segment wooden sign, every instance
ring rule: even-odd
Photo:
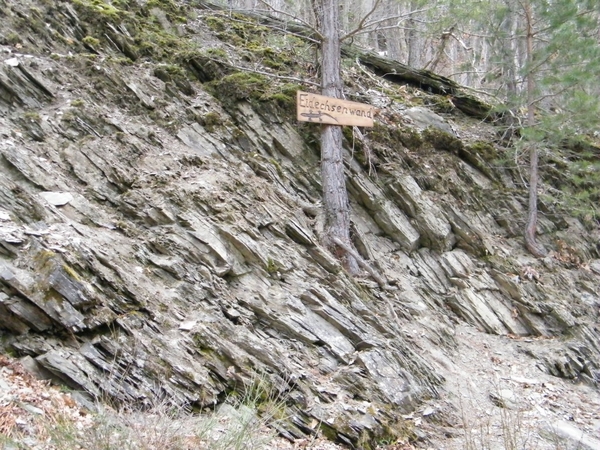
[[[365,104],[338,99],[315,94],[297,91],[297,117],[298,121],[335,125],[345,125],[354,126],[373,127],[373,117],[375,110],[373,106]]]

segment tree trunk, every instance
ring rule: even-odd
[[[503,79],[506,84],[506,92],[507,102],[511,110],[515,109],[514,105],[517,103],[518,90],[517,85],[517,76],[518,70],[517,66],[518,54],[518,39],[516,42],[514,37],[518,35],[517,28],[518,27],[515,7],[511,1],[507,2],[506,15],[501,26],[502,34],[500,38],[501,53],[503,73]],[[533,36],[530,38],[533,40]]]
[[[449,30],[442,32],[439,45],[438,46],[433,59],[425,65],[424,69],[430,70],[432,72],[439,73],[438,66],[444,58],[444,54],[449,40],[454,30],[454,25]]]
[[[524,235],[526,247],[531,254],[537,257],[544,257],[547,253],[545,249],[536,242],[537,212],[537,196],[539,173],[538,175],[539,157],[538,148],[536,142],[530,142],[529,152],[530,164],[528,216]],[[533,70],[533,41],[534,37],[533,24],[533,17],[530,3],[526,2],[524,5],[527,31],[526,43],[527,49],[527,72],[526,76],[527,92],[527,124],[529,128],[535,126],[535,82]]]
[[[407,28],[406,32],[407,36],[407,47],[408,53],[406,63],[409,67],[416,69],[420,67],[421,60],[421,56],[423,52],[423,48],[420,44],[420,37],[417,30],[417,23],[412,14],[407,21]],[[417,3],[414,0],[410,2],[410,12],[415,11],[418,7]]]
[[[530,163],[529,190],[528,218],[524,236],[525,238],[526,247],[531,254],[537,257],[544,257],[547,253],[543,247],[537,243],[536,238],[537,216],[537,189],[539,176],[538,173],[538,163],[539,157],[537,145],[534,143],[530,143],[529,153]]]
[[[321,177],[323,189],[323,198],[325,217],[325,244],[341,259],[344,266],[351,274],[356,274],[359,270],[355,258],[335,243],[334,237],[351,246],[350,233],[350,212],[345,180],[342,141],[342,131],[339,126],[323,125],[321,133]],[[339,19],[338,0],[320,0],[320,18],[321,32],[323,36],[322,49],[322,94],[330,97],[341,98],[342,94],[341,65],[341,46],[339,32]]]

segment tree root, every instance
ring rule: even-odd
[[[397,290],[397,288],[390,285],[385,278],[381,275],[366,262],[360,255],[360,254],[349,245],[345,243],[338,238],[337,237],[333,237],[332,241],[341,248],[352,256],[356,261],[360,267],[361,267],[369,273],[373,279],[377,282],[381,289],[390,291],[393,290]]]

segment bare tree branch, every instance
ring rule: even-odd
[[[259,2],[267,7],[267,10],[273,13],[280,14],[300,23],[307,27],[317,35],[321,40],[323,37],[319,31],[309,23],[293,14],[287,13],[286,11],[280,10],[275,8],[264,0],[258,0]]]
[[[375,12],[381,1],[382,0],[376,0],[373,5],[370,11],[364,16],[363,17],[354,31],[359,30],[363,28],[365,23],[370,16]],[[341,41],[352,36],[352,32],[342,37],[340,40]]]
[[[269,23],[265,25],[273,30],[280,31],[286,34],[294,36],[306,41],[316,44],[320,44],[322,37],[314,28],[306,25],[307,29],[316,35],[318,39],[314,39],[309,36],[292,31],[288,28],[285,28]],[[231,18],[230,21],[246,24],[251,24],[251,22],[233,18]],[[264,16],[266,17],[261,17],[261,19],[264,23],[264,20],[268,17]],[[243,14],[247,14],[245,10]],[[244,10],[239,10],[240,13]]]
[[[550,98],[555,97],[571,89],[577,85],[568,85],[570,86],[566,86],[559,90],[558,91],[549,93],[541,96],[532,100],[533,104],[535,105],[547,98]]]
[[[468,51],[472,51],[473,49],[473,47],[469,46],[466,45],[464,41],[457,36],[456,33],[453,32],[456,27],[456,23],[452,28],[450,34],[451,37],[453,38],[462,46],[464,50]]]
[[[366,23],[366,19],[375,11],[373,9],[368,13],[354,30],[341,37],[340,41],[343,41],[347,39],[356,35],[365,33],[370,28],[381,23],[392,20],[399,20],[421,12],[427,11],[433,9],[433,7],[411,11],[407,13],[391,16]],[[375,4],[374,8],[378,5],[381,0],[378,0]],[[385,28],[395,28],[393,26]],[[399,26],[399,22],[396,26]]]
[[[412,30],[415,28],[411,27],[403,27],[398,24],[394,24],[389,26],[377,27],[377,31],[390,30],[388,29],[408,30]],[[354,35],[353,33],[353,37],[356,36],[371,32],[374,30],[368,29],[364,29],[360,31],[357,31]]]
[[[233,69],[250,72],[266,76],[272,78],[280,79],[284,80],[293,81],[302,84],[319,87],[320,84],[306,79],[289,76],[281,75],[276,74],[258,70],[247,67],[239,66],[225,62],[216,58],[205,58],[207,59],[227,66]]]
[[[442,57],[445,53],[445,49],[450,37],[453,35],[453,31],[456,25],[452,25],[447,31],[442,32],[441,41],[439,45],[435,55],[422,69],[428,69],[434,72],[437,70],[437,66],[442,61]]]

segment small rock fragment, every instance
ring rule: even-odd
[[[54,206],[63,206],[67,204],[73,200],[73,195],[67,192],[41,192],[39,195],[50,204]]]

